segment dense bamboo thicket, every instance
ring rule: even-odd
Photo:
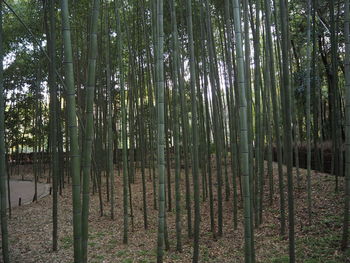
[[[330,173],[335,193],[343,206],[341,240],[338,245],[345,257],[348,249],[350,196],[350,31],[349,0],[332,1],[316,0],[301,1],[275,0],[167,0],[83,0],[79,1],[59,0],[28,1],[0,0],[0,173],[2,257],[5,263],[11,262],[11,233],[8,229],[8,220],[11,215],[10,180],[21,176],[20,166],[24,163],[32,164],[35,189],[34,201],[39,202],[37,184],[44,177],[52,186],[52,251],[59,250],[60,223],[59,218],[59,198],[67,186],[71,187],[74,263],[89,263],[89,226],[95,224],[89,218],[91,195],[98,194],[100,217],[109,216],[111,226],[120,230],[123,245],[130,246],[130,234],[135,228],[135,210],[142,209],[142,226],[147,236],[153,214],[157,214],[156,262],[163,262],[166,253],[173,248],[180,254],[188,240],[192,245],[192,262],[202,262],[203,229],[209,229],[214,241],[224,237],[229,229],[243,232],[242,254],[246,263],[259,262],[256,247],[264,246],[256,241],[256,232],[267,222],[266,211],[278,206],[279,235],[289,243],[288,262],[299,262],[297,226],[316,226],[314,179],[320,173]],[[295,200],[304,191],[307,204],[304,217],[297,217]],[[203,211],[207,211],[209,226],[204,228]],[[122,226],[113,224],[119,214],[123,220]],[[227,210],[233,219],[227,225]],[[175,221],[167,220],[173,211]],[[143,200],[135,207],[134,199]],[[138,183],[141,191],[133,190]],[[172,230],[176,239],[172,242]]]

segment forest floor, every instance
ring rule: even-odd
[[[91,196],[89,224],[88,258],[90,263],[105,262],[138,263],[156,262],[157,220],[158,212],[153,209],[153,199],[152,182],[147,179],[148,225],[148,229],[144,231],[142,201],[142,191],[141,176],[138,169],[136,176],[136,182],[132,185],[133,199],[134,224],[129,226],[129,245],[122,244],[123,230],[122,185],[121,177],[116,176],[115,189],[116,206],[115,210],[115,220],[111,220],[110,211],[110,205],[106,200],[106,188],[103,189],[104,209],[104,216],[100,217],[99,198],[97,193]],[[308,224],[307,207],[306,178],[306,171],[301,169],[301,187],[297,189],[295,177],[295,192],[296,252],[297,262],[313,263],[320,262],[325,263],[350,262],[350,253],[345,254],[339,250],[342,228],[343,198],[343,178],[339,178],[339,193],[335,193],[335,177],[325,174],[312,172],[312,223]],[[10,247],[11,262],[26,263],[33,262],[58,263],[73,262],[72,211],[71,188],[68,184],[59,198],[59,248],[57,252],[52,252],[52,201],[51,196],[47,196],[37,202],[12,209],[12,216],[9,221]],[[239,206],[239,221],[237,230],[233,230],[232,203],[232,198],[228,201],[224,201],[223,236],[215,239],[210,231],[209,201],[201,202],[200,262],[215,262],[219,263],[244,262],[244,247],[242,205]],[[288,237],[280,237],[278,184],[276,163],[274,166],[274,172],[275,192],[272,206],[268,201],[268,182],[266,178],[263,222],[255,231],[255,250],[257,262],[288,262]],[[187,223],[184,199],[182,195],[182,230],[183,252],[176,252],[175,221],[175,209],[167,213],[170,250],[165,253],[164,262],[191,262],[193,241],[187,237]],[[182,188],[184,193],[184,178],[182,178]],[[174,191],[174,182],[172,178],[172,191]],[[216,193],[213,201],[217,202]]]

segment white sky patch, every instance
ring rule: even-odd
[[[15,60],[16,58],[15,52],[11,52],[5,56],[3,61],[4,65],[3,66],[5,71]]]
[[[5,70],[10,67],[12,63],[16,60],[16,52],[14,51],[10,51],[9,53],[4,56],[3,63],[4,70]],[[31,52],[34,51],[34,47],[33,43],[27,42],[23,43],[18,43],[18,48],[15,49],[18,50],[22,49],[27,50]],[[46,47],[47,42],[48,41],[44,40],[42,41],[41,42],[41,47],[44,48]]]

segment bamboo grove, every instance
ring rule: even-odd
[[[13,169],[9,170],[10,158],[18,158],[25,147],[32,149],[36,181],[42,172],[45,152],[48,156],[52,189],[52,250],[57,252],[60,232],[58,195],[71,186],[74,259],[76,263],[88,262],[89,212],[91,194],[98,193],[100,216],[110,216],[110,227],[121,229],[123,243],[128,245],[130,232],[134,230],[134,209],[142,209],[144,232],[149,230],[151,214],[158,213],[157,262],[163,262],[165,253],[173,245],[178,253],[190,239],[193,244],[192,262],[201,262],[202,216],[210,217],[210,231],[214,239],[221,239],[228,227],[237,231],[243,224],[245,263],[257,262],[255,232],[264,221],[264,212],[275,202],[279,207],[279,236],[289,238],[289,262],[297,262],[294,195],[299,191],[307,191],[307,224],[312,225],[315,217],[313,211],[312,170],[333,174],[334,192],[344,197],[343,228],[340,249],[348,249],[350,196],[350,27],[349,0],[316,0],[298,1],[276,0],[130,0],[97,0],[83,1],[53,0],[31,1],[0,0],[0,178],[2,254],[4,263],[11,262],[8,222],[12,207],[7,202],[8,180]],[[114,225],[117,210],[122,210],[123,225]],[[223,225],[226,209],[232,212],[231,225]],[[169,226],[167,215],[172,212],[176,213],[175,226]],[[176,231],[176,239],[172,244],[169,240],[169,231]],[[134,197],[141,195],[142,203],[135,208]],[[142,192],[133,191],[136,182],[142,184]],[[104,203],[103,185],[107,190],[108,207]],[[203,214],[202,207],[208,203],[209,215]],[[116,185],[116,177],[121,177],[122,185]],[[302,168],[307,169],[306,177],[300,172]],[[345,176],[344,187],[338,182]],[[121,203],[115,199],[120,193]],[[152,203],[146,198],[152,194]]]

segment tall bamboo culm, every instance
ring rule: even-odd
[[[192,147],[192,171],[194,194],[194,205],[195,209],[194,214],[194,234],[193,257],[192,262],[194,263],[198,262],[199,254],[199,243],[200,221],[200,214],[199,191],[199,185],[198,172],[199,168],[198,159],[198,128],[197,115],[196,92],[196,77],[195,68],[194,45],[193,33],[192,14],[192,5],[191,0],[186,0],[187,18],[187,27],[189,39],[188,44],[189,53],[190,57],[190,83],[191,91],[192,117],[191,119],[192,137],[193,142]]]
[[[65,75],[66,96],[67,104],[67,113],[69,132],[69,145],[70,143],[69,161],[70,171],[72,179],[72,188],[73,210],[73,225],[74,247],[74,263],[82,263],[81,223],[81,204],[80,193],[81,189],[80,182],[80,160],[78,140],[78,133],[76,109],[75,92],[74,80],[73,61],[72,52],[71,33],[69,17],[68,0],[61,0],[62,30],[64,46],[64,62],[63,60]]]
[[[235,37],[236,43],[238,83],[239,87],[240,129],[240,145],[241,175],[243,179],[243,195],[244,217],[244,227],[245,249],[245,263],[251,263],[254,261],[253,256],[253,250],[251,241],[253,232],[251,228],[251,213],[252,211],[250,206],[251,202],[250,197],[249,168],[248,130],[247,111],[246,89],[245,74],[245,64],[244,60],[241,25],[240,5],[238,0],[233,0],[234,22]]]
[[[83,177],[82,179],[83,183],[82,206],[82,246],[83,262],[87,263],[88,230],[89,202],[89,190],[91,169],[92,151],[92,144],[94,136],[94,121],[93,117],[94,109],[95,82],[96,72],[97,48],[97,31],[100,1],[101,0],[92,0],[92,12],[90,24],[89,46],[87,79],[86,92],[86,113],[85,133],[82,162],[83,160]]]
[[[344,26],[345,48],[345,88],[346,110],[346,119],[345,128],[346,136],[345,149],[346,153],[345,158],[345,200],[344,213],[343,230],[342,241],[341,246],[342,250],[346,249],[348,245],[348,241],[349,229],[348,231],[349,223],[349,217],[350,195],[350,19],[349,0],[345,0],[344,15]]]
[[[129,177],[128,173],[127,140],[127,130],[126,103],[125,89],[124,76],[124,66],[122,57],[123,53],[123,37],[121,29],[120,13],[121,5],[121,1],[117,0],[115,2],[116,23],[117,31],[117,52],[118,56],[119,76],[119,83],[121,91],[121,103],[122,125],[122,156],[123,163],[122,167],[123,171],[123,242],[125,245],[128,241],[128,203]]]
[[[1,218],[1,222],[2,244],[2,258],[5,263],[10,263],[9,256],[8,234],[7,221],[7,208],[6,195],[7,197],[6,190],[6,175],[5,160],[6,156],[5,145],[5,114],[4,116],[5,110],[5,102],[3,80],[3,30],[2,26],[3,18],[2,20],[3,12],[2,1],[0,1],[0,196],[1,208],[0,206]]]
[[[48,48],[50,60],[49,71],[49,78],[50,100],[50,135],[51,143],[50,141],[52,157],[51,163],[52,171],[53,207],[52,211],[53,225],[53,238],[52,236],[53,244],[53,251],[57,251],[58,241],[58,220],[57,216],[58,212],[58,179],[59,175],[58,156],[58,142],[57,138],[58,134],[57,125],[57,112],[58,108],[57,101],[56,70],[56,27],[55,4],[55,0],[50,0],[49,3],[50,25],[50,35],[48,35]]]
[[[311,39],[311,0],[308,0],[307,3],[307,45],[307,68],[306,89],[307,87],[306,94],[306,112],[307,124],[306,122],[307,130],[307,185],[307,195],[308,215],[308,219],[311,224],[311,212],[312,214],[311,205],[312,205],[311,200],[311,114],[310,110],[311,106],[310,99],[310,91],[311,83],[310,78],[311,70],[311,49],[310,45]]]
[[[156,86],[157,122],[157,154],[158,176],[158,227],[157,250],[157,262],[159,263],[163,262],[165,234],[165,152],[164,154],[165,146],[165,114],[164,116],[165,108],[164,75],[163,49],[164,42],[163,19],[163,0],[154,0],[156,3],[156,24],[152,26],[156,27],[156,37],[157,41],[156,46]]]
[[[284,104],[284,138],[285,160],[287,168],[288,200],[288,208],[289,230],[289,259],[290,263],[295,263],[295,248],[294,213],[294,205],[293,182],[292,165],[293,167],[292,144],[291,109],[291,92],[289,70],[289,48],[288,13],[288,4],[286,0],[280,0],[279,11],[280,9],[281,35],[282,63],[282,91],[281,93],[283,97],[282,100]]]

